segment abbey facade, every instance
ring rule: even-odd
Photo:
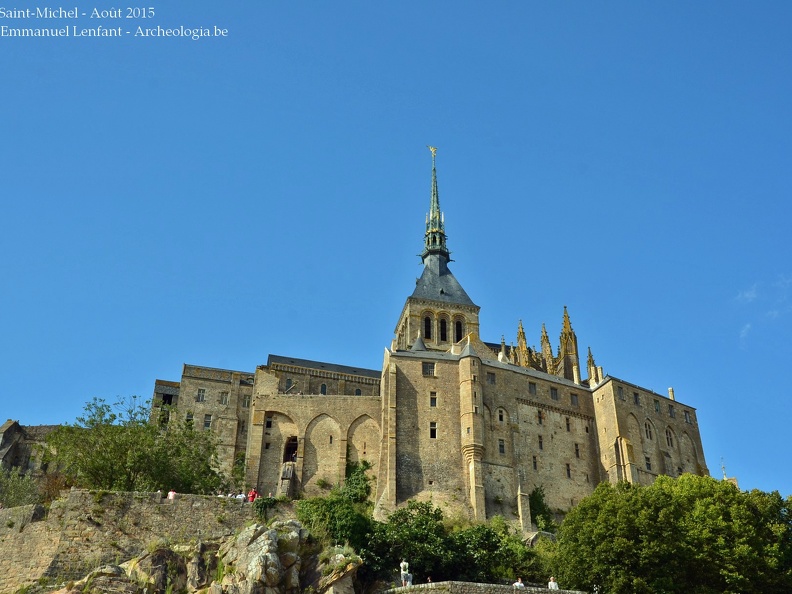
[[[215,431],[220,439],[220,464],[228,474],[235,463],[243,464],[247,483],[263,493],[319,495],[327,485],[342,482],[348,462],[369,461],[375,478],[376,512],[381,516],[410,499],[428,500],[479,520],[500,514],[531,530],[528,495],[537,485],[543,487],[550,508],[566,512],[603,481],[649,484],[659,475],[708,474],[695,409],[676,400],[672,389],[665,396],[603,372],[588,349],[582,368],[577,337],[564,307],[561,336],[555,351],[543,325],[538,350],[529,349],[522,323],[518,327],[516,345],[483,342],[480,337],[479,310],[450,270],[443,216],[440,209],[433,149],[430,210],[427,217],[422,256],[424,270],[401,313],[380,371],[273,355],[254,371],[236,371],[185,365],[180,382],[156,380],[153,406],[171,405],[171,414],[191,420],[196,428]]]

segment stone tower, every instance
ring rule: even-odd
[[[423,250],[421,254],[424,269],[411,296],[407,300],[395,329],[395,342],[392,348],[405,350],[412,347],[420,337],[425,348],[447,350],[451,344],[459,342],[468,335],[478,336],[479,326],[479,307],[475,305],[449,269],[450,253],[447,248],[443,214],[440,209],[435,162],[437,149],[430,147],[432,154],[432,171],[430,209],[427,216]]]

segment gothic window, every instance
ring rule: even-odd
[[[505,440],[503,439],[499,439],[498,442],[499,453],[501,454],[505,454]]]
[[[455,342],[458,342],[462,340],[463,336],[463,325],[461,321],[456,321],[455,324]]]
[[[437,437],[437,423],[435,422],[430,422],[429,431],[429,435],[430,439],[436,439]]]
[[[445,319],[441,319],[440,322],[440,341],[445,343],[448,339],[447,334],[447,322]]]
[[[673,435],[670,429],[666,429],[666,433],[665,431],[667,444],[669,447],[673,447]]]
[[[327,386],[324,382],[320,387],[320,392],[322,395],[326,395],[327,393]]]
[[[422,376],[435,376],[435,364],[432,362],[422,362]]]
[[[652,429],[650,423],[647,421],[645,424],[645,434],[647,439],[652,440],[653,438]]]
[[[432,339],[432,319],[427,315],[424,319],[424,339]]]
[[[197,389],[196,399],[195,397],[196,402],[204,402],[205,400],[206,390],[202,388]]]

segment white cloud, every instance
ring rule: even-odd
[[[742,327],[742,328],[740,332],[740,338],[743,339],[747,337],[747,336],[750,332],[752,328],[752,324],[748,323]]]
[[[756,300],[758,296],[757,286],[755,283],[750,289],[739,292],[736,298],[739,301],[748,303]]]

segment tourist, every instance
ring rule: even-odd
[[[554,577],[551,576],[550,580],[548,584],[548,589],[551,590],[559,590],[559,586]]]
[[[513,587],[517,589],[523,589],[526,587],[525,586],[521,578],[522,577],[518,577],[517,581],[513,583]]]
[[[402,582],[402,586],[405,587],[408,585],[409,570],[409,566],[408,562],[403,558],[400,564],[400,577]]]
[[[167,497],[167,499],[170,500],[175,500],[176,492],[174,489],[172,489],[168,492]]]
[[[248,501],[252,503],[253,502],[259,497],[259,493],[257,492],[256,487],[252,488],[248,494]]]

